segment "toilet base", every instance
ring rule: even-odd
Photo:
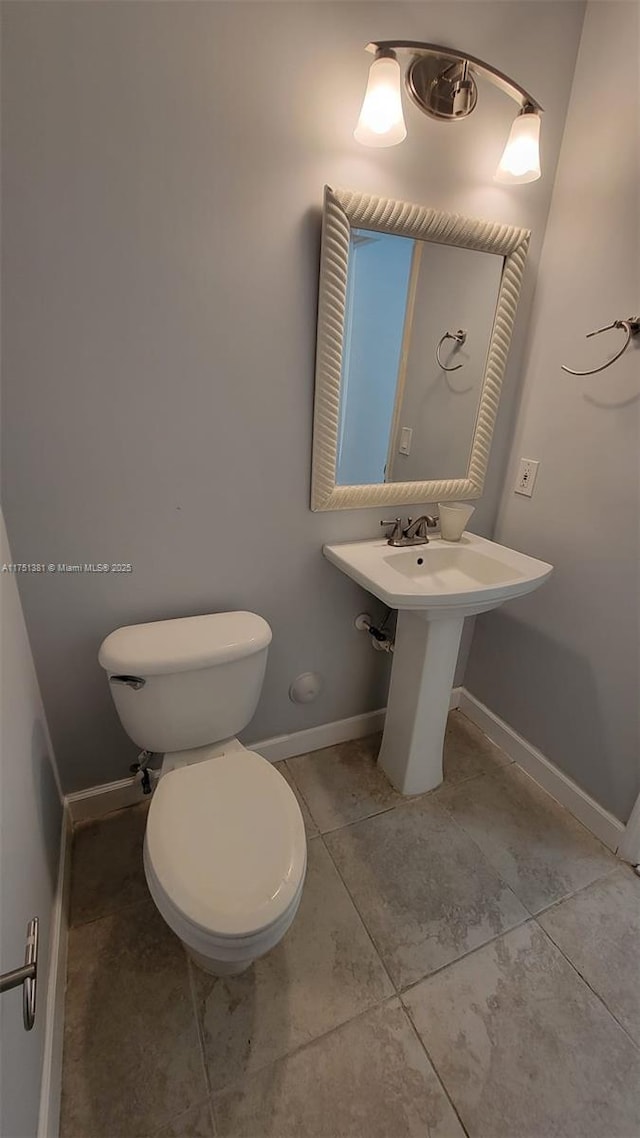
[[[184,942],[182,942],[187,954],[194,963],[202,970],[211,975],[215,976],[224,977],[232,975],[238,975],[248,970],[254,962],[253,959],[249,960],[235,961],[214,960],[199,953]]]

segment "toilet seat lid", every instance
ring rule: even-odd
[[[230,936],[251,935],[278,920],[298,894],[306,863],[306,841],[300,808],[288,784],[269,762],[254,752],[243,751],[222,755],[169,772],[159,780],[150,807],[145,839],[146,855],[157,884],[187,919],[203,929]]]

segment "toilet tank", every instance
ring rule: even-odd
[[[161,753],[203,746],[235,736],[253,717],[261,691],[271,636],[270,626],[261,616],[247,612],[229,612],[160,621],[119,628],[106,637],[99,650],[99,662],[107,673],[116,708],[125,731],[140,748]]]

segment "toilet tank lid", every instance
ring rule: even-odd
[[[119,628],[107,636],[99,650],[99,662],[108,673],[146,676],[191,670],[232,661],[257,653],[268,646],[272,638],[271,628],[265,619],[254,613],[238,611],[164,620]]]

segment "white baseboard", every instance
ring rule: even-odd
[[[451,692],[450,709],[458,708],[545,790],[566,808],[609,848],[630,859],[621,844],[625,830],[625,825],[602,807],[555,765],[463,687],[456,687]],[[249,744],[250,749],[255,750],[270,762],[276,762],[371,734],[384,728],[385,708]],[[68,795],[66,803],[72,822],[101,817],[113,811],[142,801],[143,797],[139,781],[135,777],[97,786]]]
[[[372,734],[383,730],[386,713],[386,707],[371,712],[317,726],[309,729],[248,744],[250,749],[256,751],[271,762],[276,762]],[[462,688],[454,688],[451,693],[450,709],[458,708]]]
[[[63,1051],[64,1007],[66,983],[71,856],[71,839],[72,831],[71,816],[65,804],[63,811],[57,885],[51,916],[50,948],[45,1015],[45,1030],[38,1129],[38,1138],[58,1138],[59,1130]]]
[[[568,810],[605,845],[615,852],[620,845],[625,829],[622,823],[592,798],[560,769],[464,688],[461,688],[459,708],[471,720],[539,785]]]
[[[248,744],[251,749],[256,751],[269,761],[274,762],[375,733],[383,729],[386,709],[382,708],[371,712],[321,725],[305,730],[275,737]],[[143,800],[139,781],[134,776],[110,783],[97,786],[66,795],[66,803],[73,823],[88,819],[95,819],[118,809],[132,805]],[[451,695],[450,708],[458,707],[462,688],[453,688]]]
[[[374,711],[321,725],[297,732],[278,736],[248,744],[249,748],[257,752],[271,762],[276,762],[299,755],[318,750],[383,730],[386,709],[382,708]]]
[[[134,777],[129,777],[124,779],[74,792],[66,796],[65,801],[73,824],[88,819],[98,818],[121,808],[131,806],[143,800],[143,794],[139,780]]]
[[[624,860],[635,866],[640,865],[640,794],[636,801],[626,826],[624,834],[617,851],[619,856]]]

